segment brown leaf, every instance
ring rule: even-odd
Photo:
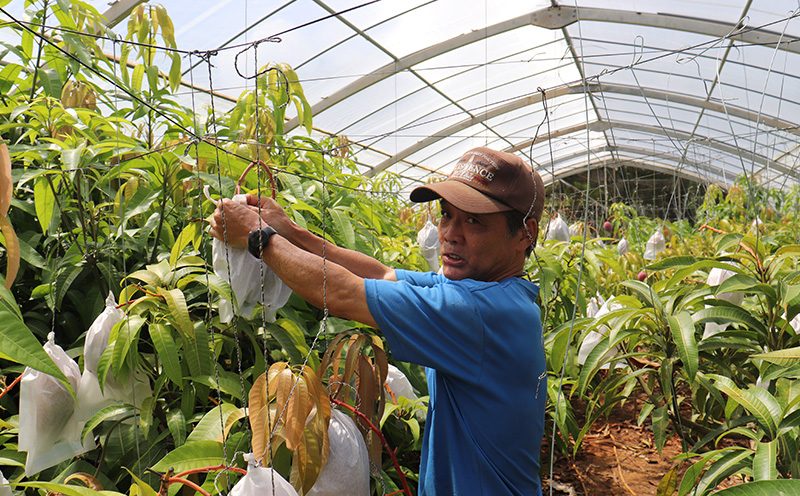
[[[86,486],[88,488],[95,491],[102,491],[103,488],[100,482],[93,476],[86,473],[74,473],[67,477],[64,482],[65,484],[72,480],[78,480],[84,483]]]
[[[349,383],[353,377],[358,362],[358,358],[361,354],[361,349],[366,341],[366,336],[360,335],[355,335],[351,337],[345,363],[345,371],[343,377],[342,382]]]
[[[5,288],[10,290],[17,275],[20,265],[20,248],[19,241],[9,220],[4,216],[0,216],[0,230],[5,238],[7,257],[7,267],[5,284]]]
[[[378,385],[371,362],[364,355],[360,355],[358,365],[358,378],[357,389],[361,402],[360,411],[371,421],[375,423],[374,415],[376,411],[376,403],[382,387]]]
[[[296,382],[289,398],[285,424],[285,434],[287,442],[287,448],[293,450],[302,442],[306,421],[313,406],[308,390],[305,379],[301,378],[295,378]]]
[[[11,162],[9,153],[5,143],[0,143],[0,217],[5,217],[7,214],[10,207],[12,197],[13,185],[11,175]]]

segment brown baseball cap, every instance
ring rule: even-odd
[[[493,150],[485,147],[479,147],[468,151],[459,159],[449,177],[444,181],[417,187],[410,193],[410,200],[414,202],[424,202],[442,198],[459,209],[471,213],[491,213],[515,210],[530,218],[541,219],[545,198],[544,184],[539,174],[528,164],[518,156],[510,153]]]

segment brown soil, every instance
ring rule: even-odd
[[[557,453],[554,463],[553,476],[553,496],[634,496],[655,495],[659,484],[664,476],[674,466],[673,458],[682,452],[680,440],[676,437],[670,438],[660,455],[656,449],[650,424],[646,422],[642,427],[637,426],[638,410],[634,401],[628,401],[626,405],[614,408],[607,418],[596,421],[586,436],[579,451],[574,458],[566,458]],[[549,474],[543,477],[543,495],[550,495]],[[542,465],[546,467],[549,463],[549,446],[542,450]],[[736,484],[736,480],[727,480],[721,487]],[[678,476],[678,484],[683,471],[689,466],[685,462]],[[582,411],[582,405],[575,405],[575,413]]]

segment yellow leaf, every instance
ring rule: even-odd
[[[18,272],[20,264],[20,247],[18,239],[11,224],[4,215],[0,217],[0,230],[5,238],[7,257],[7,267],[5,284],[5,288],[10,290],[14,280]]]
[[[285,416],[285,433],[287,446],[290,450],[294,450],[302,441],[306,421],[313,405],[309,399],[308,390],[304,378],[296,378],[293,376],[295,383],[291,391]]]
[[[12,196],[11,162],[8,150],[5,143],[0,143],[0,217],[5,217],[7,214],[10,207]]]

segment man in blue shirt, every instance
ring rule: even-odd
[[[364,254],[328,245],[324,246],[328,266],[322,269],[322,239],[294,224],[274,201],[248,195],[249,207],[223,200],[228,244],[248,247],[274,270],[298,295],[320,308],[325,302],[331,314],[381,329],[395,358],[426,366],[431,401],[423,441],[419,491],[420,495],[541,495],[538,473],[546,394],[546,372],[539,307],[535,303],[539,288],[523,278],[525,261],[535,242],[544,203],[544,187],[540,176],[516,155],[478,147],[463,155],[446,181],[415,188],[410,199],[417,202],[440,200],[442,215],[439,225],[439,238],[442,245],[442,274],[410,272],[392,269]],[[222,213],[219,208],[211,221],[212,235],[222,238]],[[323,276],[328,294],[323,295]]]

